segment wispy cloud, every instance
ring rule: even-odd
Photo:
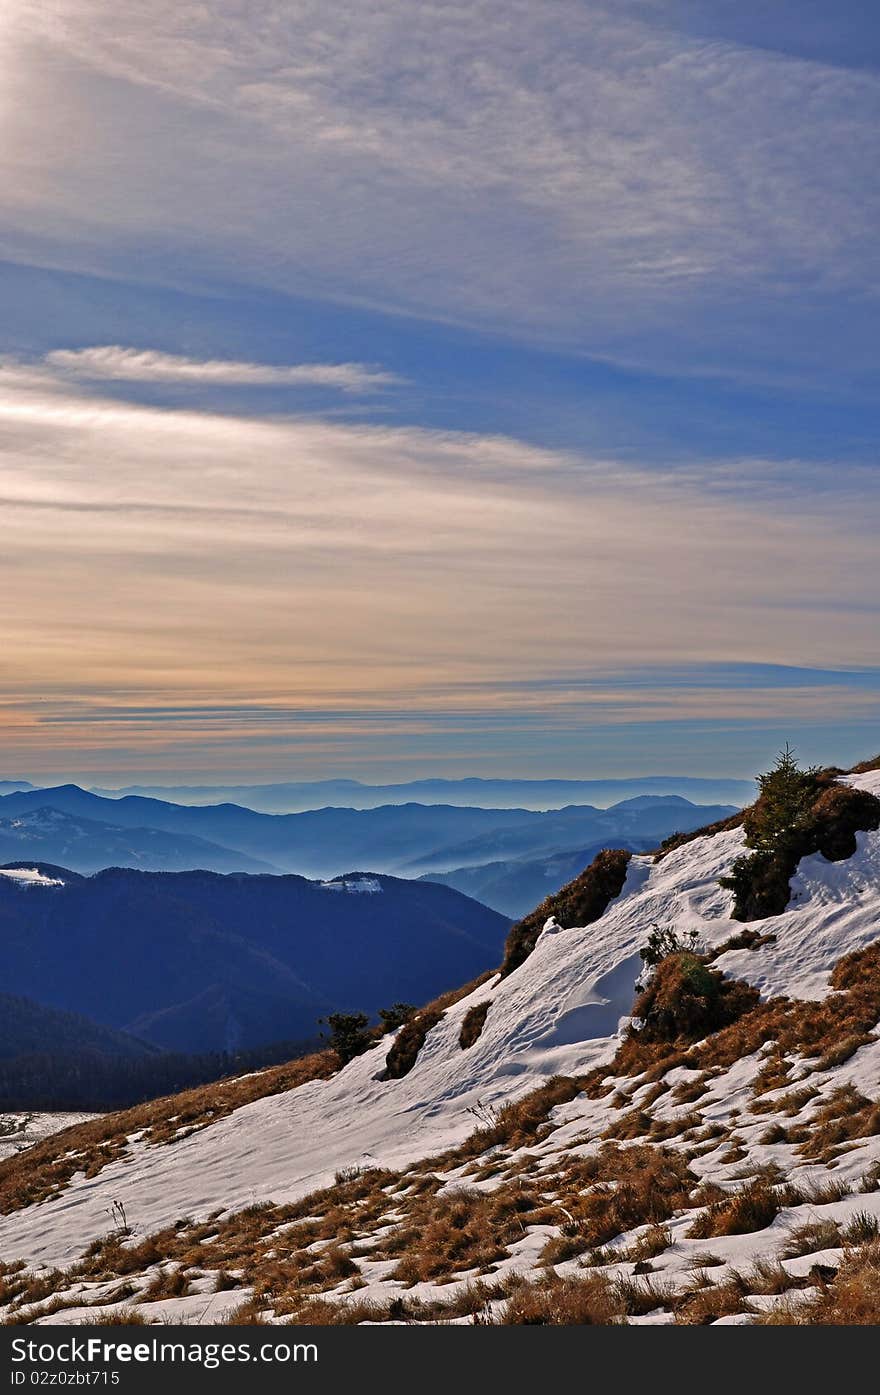
[[[666,6],[555,0],[551,17],[531,0],[476,0],[468,6],[361,0],[259,0],[184,7],[173,0],[111,8],[105,0],[18,1],[9,20],[3,162],[9,251],[117,274],[200,283],[227,279],[362,303],[564,343],[618,361],[671,370],[816,378],[845,357],[850,369],[868,370],[875,349],[869,301],[879,287],[875,232],[879,215],[880,76],[729,41],[689,38],[665,21]],[[41,103],[51,60],[53,103]]]
[[[230,385],[243,386],[312,386],[334,388],[349,393],[367,393],[398,383],[402,380],[392,373],[361,363],[308,363],[293,365],[275,365],[217,359],[199,360],[158,351],[129,348],[118,345],[109,345],[70,350],[54,350],[46,356],[46,363],[64,373],[87,380],[114,380],[132,382],[202,386]]]
[[[145,406],[107,398],[47,364],[38,372],[8,364],[0,374],[0,429],[3,445],[0,613],[5,646],[0,712],[6,746],[31,770],[83,767],[83,750],[109,764],[138,737],[138,761],[198,764],[225,759],[223,741],[243,768],[265,768],[296,751],[313,771],[330,758],[353,762],[367,732],[379,732],[388,749],[417,751],[453,732],[459,759],[495,748],[501,763],[527,739],[535,761],[552,736],[571,744],[583,724],[609,731],[637,722],[718,722],[868,720],[877,712],[877,690],[860,672],[880,663],[875,597],[880,593],[876,540],[880,502],[844,488],[832,499],[804,493],[792,462],[740,461],[738,493],[719,486],[713,461],[677,474],[640,464],[541,449],[511,438],[295,417],[280,419]],[[814,668],[840,672],[833,685],[823,674],[731,670],[729,681],[706,664],[800,664],[807,655]]]

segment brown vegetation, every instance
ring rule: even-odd
[[[407,1075],[412,1069],[430,1030],[437,1025],[444,1013],[438,1008],[422,1009],[398,1031],[386,1055],[385,1064],[387,1077],[391,1079],[400,1079]]]
[[[739,1019],[758,1003],[760,995],[756,989],[742,980],[730,979],[710,967],[705,956],[686,951],[669,955],[657,964],[647,985],[637,998],[632,1013],[644,1023],[637,1036],[644,1042],[685,1042],[698,1040]]]
[[[555,1277],[523,1285],[514,1292],[497,1322],[504,1325],[609,1325],[625,1321],[625,1309],[621,1296],[603,1276],[595,1275],[580,1279]]]
[[[764,1325],[793,1325],[874,1326],[880,1323],[880,1242],[873,1240],[866,1244],[850,1250],[845,1253],[837,1273],[829,1278],[817,1274],[818,1286],[811,1296],[792,1305],[776,1308],[759,1319]]]
[[[772,1223],[779,1211],[801,1199],[798,1193],[779,1187],[760,1177],[755,1177],[738,1191],[710,1205],[696,1221],[688,1233],[691,1238],[701,1239],[750,1233],[764,1229]]]
[[[856,832],[880,829],[880,801],[869,792],[836,782],[830,772],[800,772],[805,784],[812,784],[812,797],[808,807],[771,844],[762,833],[767,807],[764,794],[745,812],[743,821],[747,844],[757,850],[737,859],[728,877],[722,878],[722,884],[734,892],[733,918],[744,921],[758,920],[781,914],[789,904],[791,879],[803,857],[820,853],[831,862],[850,858],[857,849]]]
[[[841,959],[829,978],[833,992],[818,1002],[779,998],[757,1003],[735,1021],[694,1044],[650,1040],[643,1032],[630,1034],[621,1045],[609,1067],[597,1069],[584,1079],[584,1088],[591,1097],[598,1097],[607,1089],[609,1078],[642,1074],[645,1080],[658,1080],[675,1066],[701,1070],[724,1069],[770,1042],[775,1050],[762,1070],[764,1089],[776,1088],[787,1081],[790,1064],[783,1058],[794,1053],[826,1060],[843,1042],[861,1033],[867,1040],[880,1019],[880,940]]]
[[[459,1037],[459,1043],[462,1049],[467,1049],[475,1043],[481,1034],[490,1006],[490,999],[475,1005],[468,1009],[463,1019]]]
[[[441,1020],[447,1009],[468,996],[494,975],[491,970],[469,983],[445,993],[420,1009],[399,1030],[386,1056],[386,1074],[389,1079],[401,1079],[412,1070],[428,1034]]]
[[[712,837],[720,833],[732,830],[742,826],[744,818],[744,810],[735,814],[687,833],[674,833],[665,838],[654,852],[653,857],[655,863],[660,862],[672,852],[697,840],[706,837]]]
[[[508,937],[501,973],[506,975],[518,968],[530,955],[547,919],[554,915],[561,927],[585,926],[599,919],[611,901],[619,895],[623,887],[631,852],[621,849],[605,849],[600,852],[585,871],[559,891],[545,899],[540,906],[512,927]]]
[[[130,1135],[139,1134],[149,1144],[167,1143],[207,1127],[252,1101],[290,1090],[307,1081],[328,1078],[339,1065],[333,1052],[324,1051],[260,1072],[221,1081],[136,1106],[131,1109],[80,1123],[44,1139],[26,1150],[0,1161],[0,1215],[55,1197],[75,1173],[83,1171],[88,1178],[98,1175],[102,1168],[127,1150]]]

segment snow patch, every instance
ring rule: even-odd
[[[14,868],[12,869],[0,869],[0,875],[8,878],[23,885],[32,886],[61,886],[65,884],[62,879],[48,877],[37,868]]]

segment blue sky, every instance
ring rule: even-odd
[[[750,773],[790,738],[808,759],[850,761],[880,748],[876,439],[880,181],[880,20],[862,3],[655,0],[437,3],[220,0],[208,7],[81,0],[10,0],[3,51],[4,195],[0,232],[0,440],[3,453],[0,723],[11,774],[160,780],[328,775]]]

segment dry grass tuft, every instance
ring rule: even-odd
[[[189,1282],[183,1267],[168,1267],[159,1272],[140,1296],[140,1301],[147,1303],[175,1297],[185,1296],[189,1290]]]
[[[781,1252],[781,1257],[785,1259],[794,1258],[824,1250],[838,1248],[842,1243],[841,1227],[838,1223],[830,1219],[810,1221],[795,1228],[791,1231],[789,1238]]]
[[[523,1285],[513,1293],[497,1323],[504,1325],[611,1325],[625,1322],[625,1307],[618,1289],[602,1276],[593,1275],[580,1279],[562,1279],[555,1277]]]
[[[734,1278],[722,1283],[705,1285],[698,1283],[679,1294],[674,1311],[676,1325],[709,1325],[721,1317],[747,1311],[741,1284]]]
[[[736,1192],[712,1204],[694,1223],[688,1233],[691,1238],[703,1239],[757,1232],[768,1227],[784,1207],[794,1203],[799,1197],[784,1191],[763,1178],[755,1178]]]
[[[463,1019],[459,1037],[459,1043],[462,1049],[467,1049],[477,1041],[482,1032],[491,1003],[488,999],[483,1002],[475,1005],[468,1009]]]
[[[868,1243],[845,1253],[839,1269],[830,1281],[817,1272],[818,1292],[795,1304],[783,1305],[758,1319],[763,1325],[793,1325],[876,1326],[880,1321],[880,1242],[873,1240]]]
[[[554,915],[561,926],[585,926],[599,919],[611,901],[619,895],[623,887],[632,852],[622,849],[603,849],[582,873],[558,892],[545,899],[535,910],[512,927],[508,937],[502,971],[505,976],[518,968],[530,955],[547,919]]]

